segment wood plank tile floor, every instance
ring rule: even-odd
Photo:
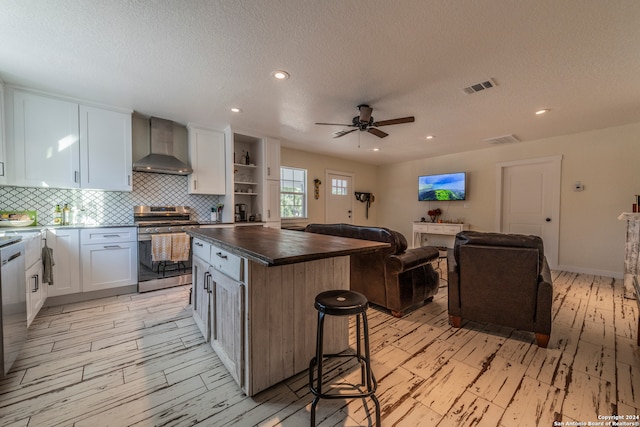
[[[611,278],[554,271],[553,329],[549,349],[537,348],[532,334],[467,321],[459,330],[447,325],[447,288],[442,286],[434,301],[399,319],[375,308],[369,310],[370,332],[383,426],[549,426],[580,422],[597,422],[599,416],[640,414],[640,349],[636,346],[637,302],[624,298],[622,282]],[[188,286],[143,294],[132,294],[43,309],[33,323],[27,345],[9,375],[0,381],[0,425],[5,426],[277,426],[309,426],[310,395],[307,385],[307,373],[301,373],[251,398],[244,396],[195,327],[188,302]],[[373,424],[371,401],[322,400],[318,407],[318,426],[356,426]],[[332,361],[326,375],[336,383],[358,383],[359,371],[353,362]]]

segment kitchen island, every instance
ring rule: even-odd
[[[306,369],[315,352],[316,323],[315,296],[326,289],[349,289],[349,255],[376,250],[389,246],[384,243],[295,231],[258,227],[238,227],[219,229],[198,229],[187,232],[193,237],[193,306],[195,322],[243,391],[251,396]],[[336,353],[348,348],[348,319],[328,317],[325,324],[325,352]]]

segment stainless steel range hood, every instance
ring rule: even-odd
[[[150,119],[150,154],[133,163],[133,171],[183,175],[188,175],[193,171],[191,167],[180,160],[173,155],[173,121],[152,117]]]

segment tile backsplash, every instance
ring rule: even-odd
[[[18,211],[23,210],[37,210],[38,225],[49,225],[53,223],[53,212],[56,204],[74,206],[84,209],[86,217],[98,224],[133,224],[133,205],[181,205],[190,206],[194,212],[194,219],[198,221],[209,221],[211,208],[219,203],[224,197],[208,195],[193,195],[187,193],[188,185],[188,176],[133,172],[133,192],[104,191],[100,190],[66,189],[0,186],[0,210]]]

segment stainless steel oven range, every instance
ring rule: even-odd
[[[191,269],[191,238],[184,231],[199,228],[198,223],[192,219],[192,212],[190,208],[185,206],[134,206],[134,221],[138,228],[138,292],[144,292],[182,285],[190,284],[192,280]]]

